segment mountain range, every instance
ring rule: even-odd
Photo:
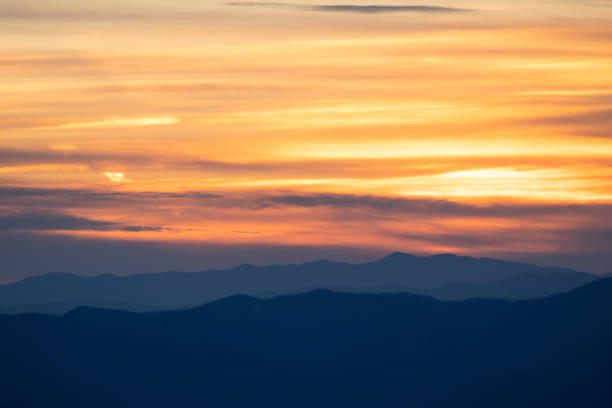
[[[147,311],[188,308],[232,295],[243,294],[261,297],[300,293],[319,288],[356,293],[382,293],[405,292],[430,296],[444,300],[461,300],[473,297],[517,299],[537,298],[575,288],[598,278],[599,276],[562,268],[546,268],[527,264],[490,259],[442,255],[422,257],[397,252],[376,261],[362,264],[350,264],[324,260],[296,265],[275,265],[265,266],[243,265],[225,270],[212,270],[201,272],[170,272],[154,274],[141,274],[122,277],[108,274],[91,277],[58,273],[31,277],[15,283],[0,286],[0,313],[21,313],[28,312],[62,314],[78,306],[87,306],[135,311]]]
[[[461,301],[442,301],[424,296],[404,294],[350,294],[326,290],[262,299],[241,295],[230,297],[187,310],[141,313],[80,307],[60,316],[37,314],[0,315],[0,406],[9,408],[58,407],[253,407],[467,407],[612,407],[612,279],[599,279],[569,292],[532,300],[473,299]]]

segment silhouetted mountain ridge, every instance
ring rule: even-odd
[[[60,317],[34,314],[0,317],[0,385],[0,405],[28,407],[123,407],[212,406],[241,407],[247,405],[273,407],[402,406],[425,407],[508,407],[577,406],[608,407],[612,401],[612,377],[609,368],[612,363],[612,279],[601,279],[569,292],[540,299],[517,301],[482,299],[449,302],[418,295],[402,294],[352,294],[319,289],[302,294],[262,299],[238,294],[187,310],[139,313],[79,307]]]
[[[314,288],[329,288],[355,292],[390,291],[408,291],[444,299],[463,299],[475,296],[482,297],[535,298],[575,287],[597,278],[597,276],[562,268],[545,268],[532,265],[484,258],[461,257],[448,254],[422,257],[396,252],[379,260],[363,264],[351,264],[323,260],[296,265],[271,265],[267,266],[241,265],[225,270],[211,270],[197,273],[171,272],[120,277],[110,274],[88,277],[66,274],[49,274],[28,278],[10,285],[0,286],[0,312],[43,312],[60,314],[80,305],[143,311],[186,308],[235,294],[255,295],[293,293]],[[520,282],[511,280],[522,275],[533,276]]]

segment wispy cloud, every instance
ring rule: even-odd
[[[458,13],[472,11],[467,9],[447,7],[418,5],[408,5],[404,6],[398,5],[368,5],[340,4],[312,5],[272,2],[229,2],[225,5],[243,7],[258,7],[287,8],[300,9],[313,11],[351,13],[366,14],[399,13],[411,12],[414,13]]]
[[[104,128],[116,128],[137,127],[167,125],[174,125],[179,123],[178,119],[174,117],[139,117],[135,118],[121,118],[105,120],[77,121],[70,121],[58,119],[34,119],[16,120],[12,119],[4,120],[0,118],[0,129],[41,130],[81,129]]]
[[[605,109],[601,110],[593,110],[585,112],[561,115],[545,117],[532,120],[529,123],[558,126],[568,126],[566,125],[575,126],[608,126],[612,124],[612,109]]]
[[[173,117],[145,117],[141,118],[125,118],[100,121],[67,123],[63,125],[44,127],[38,129],[45,129],[49,128],[54,129],[78,129],[95,128],[118,127],[134,127],[177,124],[179,120]]]
[[[39,164],[37,165],[7,166],[0,166],[0,174],[12,173],[35,172],[39,173],[42,172],[65,172],[84,171],[88,170],[88,166],[84,165],[74,165],[52,164]]]
[[[4,215],[0,215],[0,230],[37,230],[41,231],[48,230],[108,230],[116,227],[115,223],[110,222],[93,220],[60,213],[56,213],[36,211],[37,212],[21,212],[13,214]]]
[[[22,211],[14,213],[4,214],[0,214],[0,230],[50,231],[80,231],[84,230],[95,231],[111,231],[115,230],[132,232],[147,231],[161,231],[162,227],[125,225],[120,223],[97,220],[75,216],[60,212],[40,210],[33,211]]]
[[[552,155],[505,155],[499,156],[492,152],[487,156],[483,155],[478,157],[468,154],[464,157],[432,157],[424,154],[423,157],[411,157],[410,162],[402,158],[366,158],[362,157],[342,159],[335,158],[282,160],[226,161],[195,157],[187,153],[175,155],[145,152],[129,152],[102,150],[95,151],[73,145],[58,144],[46,149],[27,149],[5,148],[0,149],[0,172],[50,170],[63,170],[52,166],[83,166],[75,169],[99,171],[127,171],[132,172],[146,170],[200,171],[215,177],[231,176],[230,181],[237,176],[256,177],[260,180],[266,177],[281,179],[307,177],[314,178],[326,178],[333,177],[342,178],[375,179],[394,177],[411,177],[440,175],[460,171],[484,170],[494,168],[513,168],[520,167],[534,169],[544,165],[557,168],[564,168],[568,163],[568,159],[557,151]],[[579,151],[575,150],[576,155],[585,166],[596,165],[607,158],[600,155],[586,156],[579,156]],[[605,147],[595,146],[593,150],[605,151]],[[392,145],[387,148],[391,151]]]
[[[379,195],[327,193],[289,191],[264,192],[256,190],[247,190],[239,192],[189,191],[182,192],[124,191],[103,191],[83,189],[57,189],[31,188],[0,186],[0,198],[6,207],[27,208],[40,208],[41,202],[49,209],[76,208],[89,209],[118,204],[125,206],[155,206],[172,207],[172,203],[179,203],[181,207],[197,209],[203,208],[240,209],[255,211],[270,209],[282,210],[291,208],[312,209],[320,208],[337,211],[339,215],[349,210],[361,210],[389,215],[401,215],[457,217],[538,217],[542,216],[581,217],[587,215],[595,218],[612,219],[612,205],[608,203],[560,204],[518,202],[512,203],[504,203],[478,204],[441,199],[398,197],[392,197]]]
[[[318,242],[335,242],[347,246],[369,246],[377,251],[381,248],[431,252],[447,251],[473,254],[516,253],[544,253],[553,254],[586,253],[604,254],[608,252],[612,237],[608,220],[612,220],[612,205],[608,203],[559,204],[536,202],[461,202],[448,200],[357,194],[251,190],[218,192],[210,191],[157,192],[153,191],[110,191],[91,189],[67,189],[8,187],[0,187],[0,201],[4,210],[0,214],[0,230],[7,234],[53,235],[43,246],[52,246],[57,235],[81,235],[105,237],[117,236],[124,240],[155,240],[174,235],[196,242],[221,245],[229,235],[245,244],[288,245],[314,245]],[[277,227],[271,232],[267,225],[269,219],[288,221],[292,223],[286,230]],[[146,214],[141,213],[143,208],[154,209]],[[163,226],[156,223],[157,219],[164,219]],[[309,239],[316,232],[317,240]],[[272,257],[267,262],[279,261]],[[123,240],[119,247],[127,245]]]

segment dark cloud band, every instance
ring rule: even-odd
[[[161,231],[162,227],[125,225],[118,223],[105,221],[95,220],[87,218],[74,216],[60,212],[39,210],[40,211],[24,211],[6,214],[0,214],[0,230],[42,231],[79,231],[83,230],[94,231],[110,231],[115,230],[135,232],[146,231]]]
[[[24,208],[52,210],[62,212],[68,209],[106,208],[121,207],[133,205],[170,206],[174,203],[195,208],[238,209],[256,211],[268,209],[306,208],[314,209],[318,207],[341,211],[355,211],[366,210],[390,215],[451,216],[500,217],[571,216],[612,217],[612,205],[605,203],[500,203],[477,204],[429,198],[393,197],[386,196],[331,193],[306,193],[287,190],[272,191],[249,190],[238,193],[216,191],[150,192],[104,191],[81,189],[52,189],[0,186],[0,200],[5,208]]]
[[[286,8],[301,9],[305,10],[327,12],[341,12],[346,13],[369,14],[398,13],[404,13],[408,12],[415,13],[458,13],[472,11],[467,9],[434,6],[416,5],[408,5],[404,6],[394,5],[355,5],[351,4],[317,5],[311,5],[271,2],[229,2],[225,5],[243,7],[257,7]]]

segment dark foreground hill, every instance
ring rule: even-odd
[[[439,301],[428,297],[403,294],[348,294],[321,290],[299,295],[260,299],[237,295],[190,310],[141,314],[80,307],[61,317],[42,315],[20,315],[0,317],[0,406],[15,407],[334,407],[611,407],[612,399],[612,279],[601,279],[567,293],[536,300],[514,301],[476,299],[458,302]]]
[[[252,266],[244,265],[222,271],[214,270],[196,273],[173,272],[119,277],[112,275],[85,277],[68,274],[50,274],[29,278],[13,284],[0,286],[0,313],[12,313],[29,312],[61,314],[81,305],[136,311],[144,311],[187,308],[232,295],[245,294],[259,297],[302,292],[318,288],[326,288],[348,292],[407,292],[428,295],[441,299],[458,300],[477,297],[520,299],[541,297],[580,286],[597,278],[597,276],[560,268],[544,268],[526,264],[489,259],[442,255],[422,257],[399,253],[395,253],[377,261],[358,265],[326,261],[321,261],[295,265]]]

